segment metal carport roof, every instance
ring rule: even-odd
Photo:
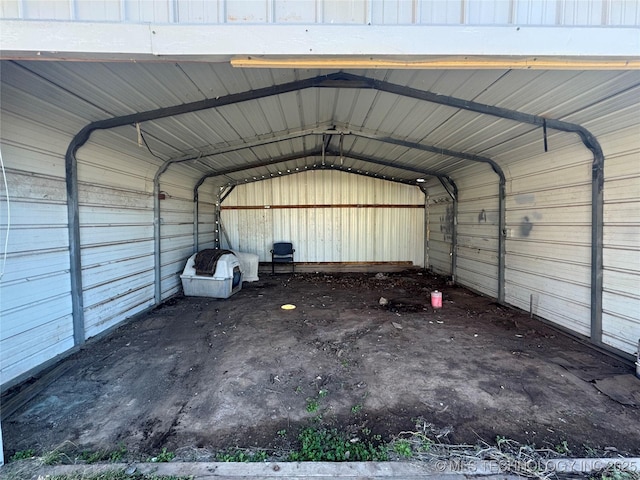
[[[67,163],[73,291],[82,291],[75,152],[95,130],[107,129],[118,138],[119,148],[140,156],[136,130],[138,126],[151,154],[164,161],[156,175],[156,194],[160,175],[175,162],[199,172],[199,178],[223,187],[312,168],[333,167],[395,181],[414,183],[426,175],[436,175],[448,181],[453,196],[456,179],[473,160],[488,163],[500,180],[499,266],[498,299],[504,299],[504,172],[510,162],[527,158],[547,148],[576,143],[575,132],[593,154],[591,320],[593,342],[600,343],[602,282],[602,190],[604,157],[594,135],[631,125],[636,113],[632,105],[640,90],[640,78],[637,71],[411,70],[350,71],[234,69],[227,63],[145,63],[19,62],[14,64],[39,79],[79,98],[88,108],[79,114],[89,124],[77,134],[68,149]],[[76,317],[82,316],[81,296],[73,298]],[[158,195],[156,199],[156,228],[160,229]],[[59,101],[55,96],[48,99],[53,106]]]

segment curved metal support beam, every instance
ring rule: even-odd
[[[384,177],[357,169],[350,168],[337,164],[327,164],[326,161],[324,166],[320,163],[309,166],[305,166],[302,170],[285,172],[278,174],[277,178],[303,173],[304,172],[322,170],[333,170],[351,174],[363,176],[368,178],[372,178],[415,187],[416,183],[409,180],[384,178]],[[237,186],[267,180],[262,178],[249,178],[225,184],[227,186]],[[269,179],[277,177],[269,177]]]
[[[325,88],[368,88],[416,99],[525,123],[554,129],[577,134],[594,156],[592,171],[592,267],[591,290],[591,340],[598,345],[602,344],[602,268],[604,155],[597,139],[585,128],[576,124],[529,114],[463,99],[433,93],[370,78],[340,72],[239,93],[121,116],[94,122],[81,129],[70,142],[65,157],[66,178],[67,182],[70,262],[74,334],[74,341],[79,344],[84,342],[84,324],[82,274],[81,270],[77,167],[76,154],[78,149],[87,142],[94,130],[107,129],[199,111],[314,87]],[[499,240],[504,238],[504,223],[501,222]],[[499,204],[504,208],[504,192],[500,192]],[[504,262],[499,269],[499,279],[504,276]],[[504,246],[499,247],[499,259],[504,257]]]
[[[498,194],[498,209],[499,213],[498,230],[498,259],[497,298],[499,303],[504,303],[505,299],[505,250],[506,228],[506,178],[504,172],[497,162],[490,158],[482,156],[455,151],[400,139],[393,137],[362,133],[352,132],[352,135],[405,147],[444,155],[476,162],[488,164],[497,175],[499,179]],[[457,200],[456,203],[455,201],[457,219]],[[457,244],[452,247],[457,249]]]
[[[207,150],[201,151],[196,154],[171,159],[171,163],[181,163],[195,160],[199,160],[218,155],[271,144],[303,137],[312,134],[320,135],[323,132],[317,127],[312,128],[302,129],[293,131],[277,132],[272,136],[268,138],[263,137],[255,137],[243,143],[235,145],[227,145],[215,147]]]
[[[344,157],[373,164],[417,173],[421,175],[447,179],[447,181],[454,181],[447,175],[437,171],[428,169],[423,169],[404,164],[384,160],[373,157],[356,154],[349,152],[346,153],[342,152]],[[332,156],[339,156],[339,152],[334,150],[330,150],[325,153]],[[411,182],[412,185],[415,185],[415,182]],[[388,178],[384,178],[385,180],[389,180]],[[346,170],[349,170],[348,166]]]
[[[154,284],[154,300],[156,305],[160,304],[161,300],[161,232],[160,191],[160,177],[168,169],[172,162],[171,160],[166,160],[160,168],[156,172],[153,185],[154,205]]]
[[[597,139],[590,131],[578,124],[521,112],[454,97],[437,94],[383,81],[345,73],[331,75],[325,86],[331,86],[335,88],[369,88],[434,103],[529,124],[577,134],[585,146],[593,153],[592,178],[591,287],[591,342],[602,347],[602,306],[603,284],[603,220],[604,156],[602,148]],[[499,257],[504,258],[504,240],[499,247]],[[500,193],[499,203],[504,206],[506,191]],[[504,239],[506,233],[502,222],[499,239]],[[498,274],[504,276],[504,265]]]
[[[194,246],[193,253],[197,253],[199,250],[199,201],[197,191],[194,197],[194,206],[193,215],[194,217],[193,230]]]
[[[198,181],[194,187],[194,200],[198,198],[198,189],[203,184],[206,179],[214,177],[227,175],[243,171],[267,166],[288,161],[296,160],[304,157],[321,155],[323,149],[317,148],[309,151],[291,154],[278,157],[264,161],[256,162],[242,166],[230,168],[209,173],[202,176]]]

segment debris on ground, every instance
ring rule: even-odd
[[[328,430],[346,428],[347,439],[362,438],[363,427],[386,442],[413,427],[418,416],[435,425],[428,438],[453,444],[474,445],[480,437],[490,443],[498,434],[525,445],[556,446],[566,440],[576,456],[588,447],[601,453],[601,446],[615,446],[622,455],[640,455],[640,409],[614,401],[578,374],[588,368],[588,378],[602,379],[613,374],[630,374],[633,367],[571,339],[516,308],[497,308],[493,301],[459,286],[447,287],[447,309],[435,312],[429,304],[429,292],[443,289],[445,278],[414,271],[389,272],[383,281],[368,273],[294,273],[286,281],[268,275],[245,286],[229,300],[182,296],[128,322],[60,362],[69,367],[36,387],[2,422],[5,451],[10,456],[38,445],[37,454],[53,450],[64,441],[72,442],[75,450],[111,451],[121,443],[131,457],[154,458],[164,449],[183,460],[188,448],[196,458],[235,447],[273,452],[296,448],[300,433],[311,424]],[[36,378],[2,395],[3,414],[10,397],[40,381]],[[295,299],[297,309],[285,313],[279,308]],[[437,439],[440,430],[452,427],[447,436]],[[580,366],[580,370],[567,370],[570,365]]]

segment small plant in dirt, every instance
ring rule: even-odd
[[[235,449],[225,452],[221,453],[216,456],[217,460],[221,462],[263,462],[267,460],[267,455],[266,451],[262,450],[252,451],[247,451],[240,449]]]
[[[36,452],[32,449],[28,449],[24,450],[18,451],[11,456],[9,460],[11,461],[15,461],[29,459],[34,457],[35,453]]]
[[[351,407],[351,412],[352,414],[356,414],[358,413],[362,410],[363,406],[362,404],[357,404]]]
[[[89,464],[95,463],[104,460],[106,452],[101,450],[93,452],[89,450],[85,450],[80,453],[79,459]]]
[[[360,436],[349,435],[334,428],[316,427],[307,427],[302,430],[298,437],[300,448],[289,454],[289,461],[379,461],[388,459],[386,448],[379,435],[371,436],[362,431]]]
[[[596,449],[585,444],[583,444],[584,451],[587,458],[598,458],[600,455]]]
[[[278,431],[277,430],[277,435],[281,437],[286,437],[287,433],[287,431],[286,429],[282,429]]]
[[[306,408],[307,412],[312,413],[314,413],[318,411],[319,407],[319,403],[317,399],[308,398]]]
[[[555,446],[555,451],[560,454],[562,455],[566,455],[570,454],[571,451],[566,440],[563,440],[561,443]]]
[[[160,453],[153,457],[148,461],[152,462],[156,462],[163,463],[169,462],[175,458],[175,454],[174,452],[168,451],[166,447],[164,447]]]
[[[100,462],[105,462],[107,461],[113,463],[120,461],[126,455],[127,451],[123,443],[122,442],[118,444],[117,448],[113,450],[105,449],[94,451],[86,450],[81,452],[79,459],[89,464]]]
[[[127,454],[127,450],[123,442],[120,442],[115,450],[111,451],[110,455],[109,456],[109,461],[113,463],[121,461],[125,456]]]
[[[640,471],[630,471],[615,465],[611,465],[604,469],[589,477],[589,480],[640,480]]]
[[[46,465],[56,465],[70,462],[69,456],[57,449],[52,451],[45,454],[42,458],[43,463]]]
[[[429,452],[434,443],[432,440],[427,437],[422,437],[420,443],[418,447],[418,450],[422,452]]]
[[[405,439],[396,440],[393,444],[393,450],[399,455],[406,458],[411,457],[413,453],[411,445],[409,441]]]
[[[307,398],[306,410],[310,413],[314,413],[318,411],[320,406],[320,400],[328,396],[328,390],[324,389],[320,389],[317,396],[313,398]]]

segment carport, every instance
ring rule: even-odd
[[[530,28],[528,34],[551,33],[540,46],[541,62],[499,46],[487,57],[459,58],[447,65],[443,44],[453,38],[441,29],[440,56],[425,60],[415,49],[396,57],[386,45],[370,57],[347,57],[334,42],[333,58],[307,58],[276,39],[280,35],[302,40],[304,27],[279,27],[276,33],[238,27],[237,36],[262,34],[266,44],[288,58],[247,56],[244,44],[231,52],[224,42],[215,53],[185,52],[171,29],[164,25],[125,26],[135,33],[105,25],[95,26],[96,38],[152,32],[150,51],[90,53],[63,42],[60,35],[39,62],[40,49],[3,44],[2,86],[3,158],[14,221],[3,282],[3,391],[79,349],[89,338],[107,334],[126,320],[149,311],[180,292],[179,275],[189,254],[204,248],[226,246],[257,254],[264,263],[273,241],[293,240],[301,267],[317,272],[330,265],[414,265],[444,276],[503,305],[514,306],[598,348],[628,360],[635,358],[639,334],[638,297],[638,94],[640,90],[635,31],[575,29],[574,34],[589,47],[611,34],[626,53],[599,50],[597,56],[578,55],[573,44],[560,53],[550,47],[562,32]],[[487,31],[516,48],[525,44],[517,29]],[[35,25],[5,22],[5,36],[17,41]],[[326,25],[311,32],[315,41],[333,36]],[[382,29],[358,32],[366,40],[380,39]],[[83,26],[48,22],[49,31]],[[203,31],[195,28],[187,38],[193,42]],[[421,33],[418,39],[435,41],[431,34]]]
[[[543,291],[520,292],[506,303],[532,310],[534,299],[548,320],[588,337],[593,344],[620,352],[625,339],[603,343],[602,306],[603,287],[604,155],[598,139],[581,124],[589,123],[589,114],[610,119],[619,113],[617,107],[637,96],[638,78],[635,72],[520,72],[516,71],[407,73],[398,71],[377,71],[371,76],[345,72],[327,73],[306,70],[299,80],[253,84],[248,90],[91,122],[79,131],[69,143],[65,157],[71,279],[75,345],[82,344],[86,337],[84,314],[82,246],[77,151],[90,141],[93,132],[104,131],[106,145],[116,140],[107,136],[116,134],[126,149],[137,149],[136,156],[145,155],[140,145],[160,163],[153,174],[154,304],[158,304],[176,289],[162,286],[162,279],[179,273],[180,262],[175,262],[178,270],[163,273],[162,216],[162,177],[169,169],[195,171],[193,187],[193,250],[200,246],[200,190],[206,182],[212,194],[208,204],[214,208],[207,222],[213,230],[213,245],[220,248],[222,204],[236,186],[322,168],[417,186],[427,195],[427,230],[436,224],[437,206],[428,206],[428,199],[444,194],[452,207],[439,229],[449,233],[439,246],[430,244],[429,235],[424,235],[424,252],[451,257],[449,261],[430,265],[427,258],[423,266],[451,276],[455,280],[505,303],[506,239],[518,240],[527,235],[535,223],[515,218],[506,223],[508,195],[517,203],[523,195],[513,189],[508,193],[504,158],[528,159],[536,156],[536,163],[550,162],[542,168],[554,171],[554,151],[571,149],[590,166],[590,195],[579,200],[590,210],[590,231],[587,238],[582,231],[581,243],[591,243],[588,282],[590,319],[581,329],[563,324],[543,302],[554,293]],[[466,193],[456,185],[464,180],[467,171],[486,178],[487,207],[478,209],[478,218],[485,223],[486,238],[492,238],[491,246],[476,249],[491,258],[469,275],[457,273],[459,252],[464,247],[475,249],[475,245],[458,245],[459,197]],[[211,116],[222,117],[236,133],[240,123],[252,123],[252,112],[262,112],[262,124],[267,116],[267,102],[276,102],[281,113],[293,109],[289,102],[312,103],[301,122],[283,130],[277,125],[252,126],[260,135],[238,139],[222,138],[222,142],[193,149],[202,139],[195,138],[196,125],[208,125]],[[471,91],[464,98],[415,88],[425,75],[441,82],[461,83]],[[358,99],[358,108],[368,109],[366,121],[358,121],[338,107],[340,98]],[[11,67],[44,78],[52,64],[23,63]],[[134,69],[122,69],[121,85],[135,85],[139,73]],[[236,84],[237,70],[218,66],[216,70],[230,76],[223,85]],[[495,98],[496,92],[515,90],[507,102]],[[556,189],[554,173],[549,173],[549,185],[540,185],[539,190]],[[169,78],[166,89],[180,90],[179,78]],[[495,99],[495,105],[476,101],[475,91],[483,92],[479,99]],[[108,87],[92,77],[91,83],[99,92]],[[72,69],[66,74],[73,75],[74,66],[61,64],[52,70]],[[625,129],[625,117],[616,118],[616,128]],[[534,102],[540,114],[524,113]],[[436,142],[430,142],[424,131],[436,132]],[[176,65],[169,68],[176,73],[192,67]],[[569,204],[552,202],[549,208],[568,208]],[[574,94],[575,84],[584,84],[584,93]],[[321,104],[333,105],[333,111],[322,111]],[[362,97],[368,98],[368,107],[361,107]],[[570,178],[566,185],[587,179]],[[151,68],[166,70],[167,65],[156,65]],[[529,103],[519,101],[524,91]],[[554,111],[550,105],[563,98]],[[381,114],[392,104],[389,116]],[[426,126],[420,124],[423,118],[429,119]],[[228,225],[235,232],[238,225]]]

